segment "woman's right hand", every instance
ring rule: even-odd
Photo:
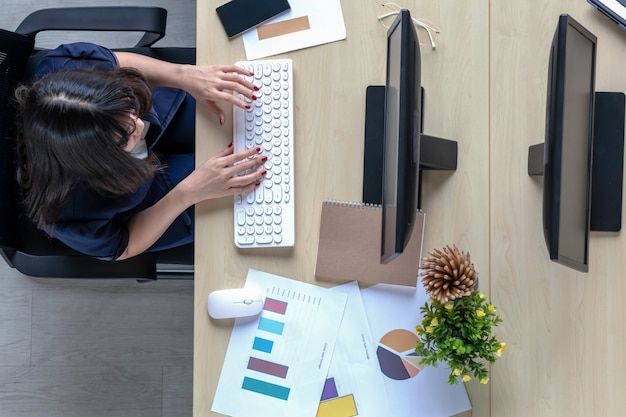
[[[197,168],[178,185],[190,205],[206,200],[228,196],[250,191],[260,185],[266,173],[265,169],[259,169],[267,161],[267,157],[260,154],[261,148],[253,148],[235,153],[231,144],[224,150],[210,158]],[[252,171],[246,175],[246,171]]]

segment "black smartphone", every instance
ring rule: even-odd
[[[229,39],[237,36],[244,32],[261,24],[272,18],[290,10],[290,6],[287,0],[232,0],[216,8],[216,11]]]

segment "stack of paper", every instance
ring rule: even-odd
[[[259,317],[236,320],[213,404],[212,411],[236,417],[253,415],[257,417],[378,417],[382,416],[407,417],[423,416],[446,417],[471,409],[463,383],[450,386],[447,381],[450,370],[444,367],[422,367],[414,353],[416,340],[415,325],[421,322],[419,308],[427,299],[422,286],[417,288],[382,284],[361,290],[355,281],[329,289],[250,269],[245,286],[253,286],[266,293],[265,307]]]

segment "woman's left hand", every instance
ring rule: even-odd
[[[244,77],[250,77],[254,74],[241,67],[234,65],[204,65],[200,66],[186,66],[181,81],[184,85],[184,89],[195,98],[197,102],[205,104],[219,117],[219,121],[222,126],[225,120],[225,112],[218,102],[223,101],[235,105],[243,109],[249,107],[249,102],[239,99],[237,95],[231,94],[234,92],[241,94],[250,101],[255,100],[254,92],[259,90],[249,81]]]

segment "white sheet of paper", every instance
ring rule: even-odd
[[[346,32],[340,0],[289,0],[291,10],[265,23],[268,24],[280,22],[295,18],[307,16],[309,21],[310,29],[298,31],[260,40],[258,34],[258,30],[254,29],[246,32],[242,35],[247,59],[252,60],[279,54],[286,52],[346,39]]]
[[[347,299],[346,294],[298,281],[250,269],[245,286],[259,288],[265,295],[264,309],[259,316],[237,319],[234,325],[212,407],[212,411],[236,417],[252,416],[259,417],[315,417],[327,375]]]
[[[446,417],[469,410],[471,406],[464,386],[461,382],[452,386],[448,384],[449,368],[443,364],[436,367],[424,367],[420,370],[418,364],[418,359],[413,353],[417,339],[414,328],[421,323],[422,315],[419,310],[428,299],[421,282],[417,288],[380,284],[362,290],[361,294],[374,340],[377,344],[376,353],[384,379],[390,401],[387,415],[397,417]]]
[[[329,370],[327,380],[318,412],[317,417],[346,417],[350,416],[369,417],[375,417],[388,416],[388,399],[383,379],[380,372],[375,352],[377,347],[373,342],[362,300],[358,283],[354,281],[349,283],[333,287],[333,290],[345,293],[348,297],[346,307]]]

